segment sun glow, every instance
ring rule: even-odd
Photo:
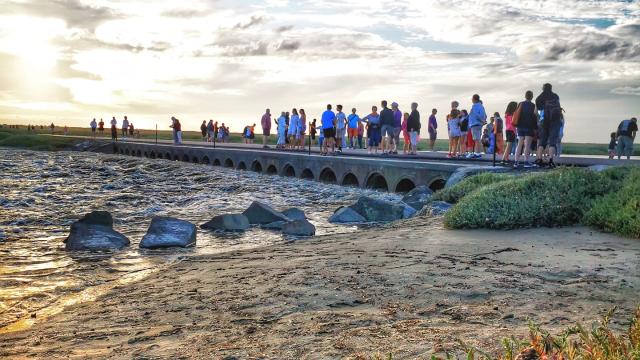
[[[59,19],[39,18],[27,16],[0,16],[0,47],[2,51],[8,53],[18,56],[26,65],[40,69],[50,69],[54,67],[59,55],[59,49],[51,41],[65,32],[66,26],[65,22]]]

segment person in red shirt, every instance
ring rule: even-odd
[[[271,118],[270,109],[266,109],[265,113],[262,117],[261,120],[261,124],[263,131],[263,148],[270,148],[267,144],[268,139],[270,135],[271,123]]]

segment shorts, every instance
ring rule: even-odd
[[[324,136],[324,138],[328,139],[329,138],[334,138],[335,136],[335,128],[324,128],[326,129],[322,129]]]
[[[381,132],[381,128],[377,127],[375,128],[370,128],[369,142],[369,146],[377,146],[380,144],[382,137]]]
[[[96,132],[96,128],[91,128],[92,133],[95,133]]]
[[[387,136],[392,137],[394,137],[394,127],[391,125],[382,125],[381,130],[381,137],[383,137],[383,138]]]
[[[506,130],[506,142],[510,143],[514,143],[516,140],[516,136],[515,132],[510,130]]]
[[[517,133],[518,137],[532,137],[536,134],[534,134],[534,129],[530,128],[522,128],[518,127],[517,129]]]
[[[268,129],[263,129],[263,135],[266,136],[270,136],[270,128],[266,128]]]
[[[461,132],[458,130],[450,130],[449,133],[449,138],[457,138],[461,136]]]
[[[339,138],[343,138],[345,134],[345,129],[344,127],[342,128],[337,128],[336,131],[336,137]]]
[[[435,131],[429,131],[429,138],[431,141],[435,141],[437,138],[437,131],[433,130]]]
[[[626,136],[622,135],[618,137],[617,151],[616,151],[618,156],[629,156],[629,157],[633,155],[633,143],[634,139],[629,136]]]
[[[356,128],[349,128],[348,131],[348,137],[350,138],[359,136],[358,135],[358,129]]]
[[[558,145],[561,125],[561,122],[557,121],[551,123],[546,127],[544,126],[539,129],[539,147],[547,148],[547,146],[551,147],[555,147]]]
[[[418,137],[418,133],[417,131],[413,131],[409,133],[410,141],[411,145],[415,146],[416,144],[417,146]]]
[[[482,126],[474,126],[470,128],[470,129],[472,136],[473,141],[477,142],[480,141],[481,141],[482,135]]]
[[[461,134],[460,136],[466,139],[468,132],[469,131],[461,131],[460,134]]]

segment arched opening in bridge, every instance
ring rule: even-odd
[[[185,162],[190,162],[190,157],[186,154],[184,154],[182,158],[182,161]]]
[[[164,156],[162,153],[158,153],[157,155],[157,159],[163,159],[163,155]]]
[[[150,154],[150,158],[153,159],[157,158],[156,157],[155,151],[154,153],[153,150]]]
[[[192,163],[197,163],[195,164],[199,163],[199,158],[197,156],[193,156],[192,159]]]
[[[209,165],[210,163],[210,161],[208,157],[206,156],[203,157],[201,162],[206,165]]]
[[[172,157],[170,153],[166,153],[165,155],[165,159],[170,160],[172,159]]]
[[[408,179],[401,179],[396,186],[395,192],[398,193],[405,193],[410,191],[416,187],[414,182],[412,180]]]
[[[173,160],[175,161],[179,161],[180,159],[178,155],[174,155]]]
[[[446,180],[442,179],[435,179],[429,186],[429,188],[434,192],[444,189],[444,188],[446,184]]]
[[[232,160],[233,159],[227,158],[224,163],[224,167],[229,168],[234,168],[234,164]]]
[[[320,174],[319,179],[321,182],[334,184],[337,182],[337,178],[334,171],[330,168],[326,168],[322,170]]]
[[[118,154],[119,152],[119,150],[117,146],[115,144],[113,147],[113,154]]]
[[[309,180],[313,180],[314,178],[313,172],[309,169],[307,168],[306,170],[305,168],[301,174],[301,178],[304,179]]]
[[[137,150],[135,154],[135,156],[140,157],[142,156],[142,154],[141,150]]]
[[[147,158],[149,158],[149,154],[145,151],[144,153],[144,157]]]
[[[254,160],[251,166],[251,170],[255,172],[261,173],[263,171],[261,163],[258,160]]]
[[[129,156],[130,154],[130,153],[129,149],[125,149],[125,155]]]
[[[384,191],[388,191],[388,185],[386,180],[383,175],[382,175],[378,173],[372,173],[367,180],[366,185],[367,188]]]
[[[214,159],[213,164],[213,166],[221,166],[221,163],[219,159]]]
[[[119,149],[119,153],[123,155],[124,155],[124,151],[121,147],[121,149]],[[116,153],[118,152],[117,150]]]
[[[292,165],[288,164],[284,166],[283,172],[284,176],[289,177],[295,177],[295,170]]]
[[[277,175],[277,169],[275,165],[269,165],[267,168],[267,172],[266,170],[267,175]]]
[[[358,187],[359,185],[359,183],[357,177],[353,173],[349,172],[343,177],[342,184],[344,186]]]
[[[247,166],[246,166],[245,162],[242,161],[238,164],[237,169],[238,170],[247,170]]]

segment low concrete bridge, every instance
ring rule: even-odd
[[[251,171],[273,175],[306,179],[342,185],[376,189],[393,192],[406,192],[420,185],[425,185],[434,190],[443,188],[448,178],[459,169],[471,165],[460,162],[438,160],[428,161],[409,158],[388,158],[355,156],[351,155],[325,156],[303,152],[266,150],[253,148],[215,148],[205,145],[177,145],[158,143],[127,141],[105,146],[102,151],[132,156],[179,161]]]

